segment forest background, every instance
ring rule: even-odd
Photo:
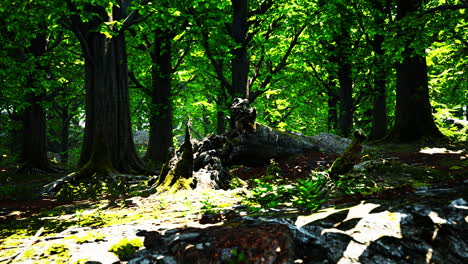
[[[55,171],[47,152],[59,153],[54,161],[91,170],[115,170],[121,172],[141,172],[167,161],[170,149],[180,143],[188,119],[193,137],[200,139],[211,133],[223,133],[229,125],[229,106],[235,97],[248,98],[257,113],[257,121],[277,129],[309,135],[327,132],[349,137],[353,128],[361,128],[373,140],[409,141],[448,138],[457,141],[467,141],[468,98],[467,65],[468,40],[466,15],[467,1],[380,0],[372,1],[350,0],[315,1],[309,0],[227,0],[159,1],[103,0],[30,1],[23,0],[0,2],[0,78],[2,85],[0,92],[0,168],[18,167],[20,171]],[[132,131],[149,131],[149,145],[134,145]]]

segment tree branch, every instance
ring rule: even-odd
[[[468,4],[462,4],[452,5],[446,4],[448,5],[442,5],[432,8],[428,9],[423,11],[422,14],[426,14],[433,13],[441,11],[449,10],[453,10],[464,9],[468,8]]]

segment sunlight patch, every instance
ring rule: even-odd
[[[462,150],[456,150],[458,151],[449,150],[445,148],[423,148],[418,152],[426,154],[460,154],[464,151]]]

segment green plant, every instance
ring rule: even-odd
[[[231,249],[231,258],[228,263],[231,264],[241,264],[248,263],[247,260],[247,258],[244,252],[240,251],[240,253],[237,249],[233,249],[232,251]]]
[[[292,197],[292,201],[295,206],[302,210],[312,211],[318,209],[325,201],[327,197],[327,193],[326,189],[327,179],[323,175],[317,174],[317,176],[306,179],[298,179],[297,182],[293,185],[293,189],[290,190]]]
[[[347,195],[352,195],[369,191],[369,188],[365,186],[365,185],[362,180],[359,179],[346,176],[342,176],[339,180],[335,181],[335,185],[337,189]]]
[[[252,196],[252,201],[258,203],[261,207],[266,208],[270,208],[278,206],[284,199],[285,194],[287,194],[287,190],[284,185],[275,185],[271,183],[265,182],[259,179],[254,180],[257,186],[251,190]]]
[[[143,242],[139,239],[137,238],[129,240],[130,239],[124,238],[115,244],[110,247],[109,251],[112,252],[118,256],[120,260],[126,260],[141,247],[143,246]]]
[[[216,213],[220,210],[219,209],[216,205],[213,204],[211,200],[207,198],[206,200],[202,200],[201,203],[204,205],[201,208],[201,212],[204,213],[212,213],[210,214]]]

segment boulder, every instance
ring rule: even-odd
[[[443,192],[435,187],[420,193],[406,194],[390,201],[380,200],[368,201],[355,205],[341,206],[337,208],[327,208],[309,215],[291,214],[290,210],[282,215],[277,210],[275,214],[248,216],[236,216],[225,220],[223,225],[212,225],[205,228],[194,227],[180,228],[163,231],[151,231],[145,233],[145,244],[148,256],[160,256],[160,258],[175,261],[162,263],[273,263],[430,263],[468,263],[468,222],[468,202],[462,197],[466,192],[466,183]],[[424,201],[404,205],[406,200]],[[422,200],[430,191],[432,200]],[[452,197],[462,196],[458,198],[447,198]]]

